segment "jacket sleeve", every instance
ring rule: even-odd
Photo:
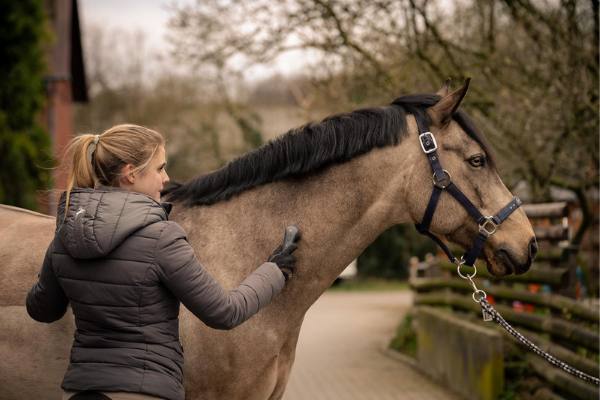
[[[26,299],[26,306],[28,314],[35,320],[41,322],[50,323],[60,319],[66,312],[69,300],[59,283],[54,271],[52,263],[52,251],[54,242],[52,242],[47,250],[41,270],[38,276],[38,280],[33,286],[29,292]]]
[[[264,263],[239,285],[228,293],[220,285],[199,262],[187,240],[185,233],[177,223],[169,222],[167,226],[162,232],[155,249],[155,258],[158,274],[162,281],[191,312],[208,326],[217,329],[232,329],[244,322],[265,306],[281,291],[285,284],[285,278],[275,263]]]

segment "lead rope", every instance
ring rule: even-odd
[[[472,279],[476,274],[477,270],[474,264],[475,272],[471,275],[463,275],[460,270],[460,266],[464,265],[464,260],[458,264],[458,273],[461,278],[468,280],[474,291],[473,296],[473,300],[481,305],[483,314],[483,321],[488,322],[494,320],[500,324],[505,329],[522,343],[539,355],[554,365],[575,376],[586,381],[594,384],[600,386],[600,379],[585,373],[567,364],[546,352],[530,341],[508,324],[486,299],[487,295],[484,291],[478,289]],[[475,297],[481,293],[479,300]]]

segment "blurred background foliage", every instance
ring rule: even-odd
[[[38,189],[50,187],[50,172],[47,168],[52,166],[50,152],[50,137],[38,119],[40,111],[44,105],[44,86],[43,75],[46,67],[43,48],[50,43],[51,38],[46,26],[46,18],[42,2],[36,0],[0,1],[0,78],[0,145],[0,203],[33,209],[37,208]]]
[[[437,246],[432,240],[422,237],[412,225],[396,225],[383,232],[358,258],[357,264],[361,275],[389,279],[409,279],[409,262],[412,257],[417,257],[422,261],[428,253],[437,254]]]
[[[584,222],[572,241],[579,244],[587,231],[597,235],[598,217],[597,199],[599,151],[598,0],[463,0],[459,1],[413,0],[203,0],[188,4],[174,4],[168,7],[170,54],[157,53],[147,46],[142,35],[103,26],[87,26],[83,34],[90,102],[77,108],[76,131],[98,133],[117,123],[128,122],[155,127],[168,138],[169,174],[178,181],[219,168],[235,157],[296,126],[335,113],[370,106],[386,105],[405,93],[436,92],[447,77],[451,77],[455,89],[468,77],[474,78],[464,108],[471,115],[499,154],[500,174],[509,189],[526,182],[530,195],[529,202],[551,201],[551,187],[560,187],[574,192],[582,208]],[[393,277],[406,277],[407,256],[430,250],[412,227],[394,227],[382,235],[358,260],[362,273]],[[40,68],[33,49],[29,60],[31,71],[24,90],[1,87],[0,127],[3,141],[11,136],[3,131],[22,129],[8,125],[5,110],[19,97],[41,89]],[[257,66],[272,65],[283,53],[300,50],[301,72],[291,76],[274,75],[257,81],[248,78],[248,72]],[[27,123],[35,152],[48,144],[35,136],[36,126],[28,116],[19,118]],[[10,74],[8,46],[2,46],[2,72]],[[39,102],[32,93],[29,107],[19,106],[19,113],[38,110]],[[26,38],[36,44],[43,36],[39,23]],[[44,176],[37,168],[28,179],[39,185]],[[0,145],[0,163],[7,162],[7,144]],[[1,12],[4,23],[14,23],[10,13]],[[29,0],[9,6],[17,10],[34,1]],[[25,12],[22,18],[42,18],[36,12]],[[13,43],[3,30],[2,43]],[[15,81],[2,80],[2,85],[15,85]],[[23,165],[31,167],[34,154]],[[26,25],[14,25],[16,31]]]

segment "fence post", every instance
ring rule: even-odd
[[[554,267],[566,268],[568,272],[565,274],[564,281],[558,289],[554,292],[556,293],[574,299],[576,298],[576,289],[578,281],[577,268],[578,263],[577,258],[579,247],[574,245],[564,247],[562,261],[558,263]]]
[[[577,270],[577,262],[578,246],[570,245],[564,248],[562,260],[553,267],[566,268],[567,272],[564,276],[564,280],[560,287],[553,290],[555,293],[566,297],[576,299],[576,289],[578,281]],[[554,335],[550,335],[550,340],[572,351],[577,352],[577,345],[572,342],[556,336]],[[559,318],[563,318],[564,316],[562,310],[551,310],[551,316]]]

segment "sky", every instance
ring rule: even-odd
[[[169,43],[165,40],[170,13],[167,8],[172,4],[193,4],[196,0],[79,0],[79,13],[82,24],[83,35],[85,35],[85,25],[97,25],[104,26],[110,29],[118,28],[133,32],[138,31],[143,32],[146,36],[146,44],[153,50],[166,53],[169,48]],[[255,79],[262,79],[270,75],[277,73],[284,75],[289,75],[301,70],[303,64],[297,61],[303,58],[300,51],[282,54],[271,66],[254,67],[245,78],[251,81]]]
[[[119,28],[131,31],[140,31],[146,34],[148,44],[155,46],[158,48],[166,50],[168,45],[164,37],[167,31],[167,25],[169,18],[169,13],[166,8],[173,1],[165,0],[104,0],[100,1],[96,0],[79,0],[79,12],[84,28],[84,35],[86,24],[92,24],[106,26],[112,28]],[[193,3],[193,0],[181,0],[175,3],[183,4]]]

